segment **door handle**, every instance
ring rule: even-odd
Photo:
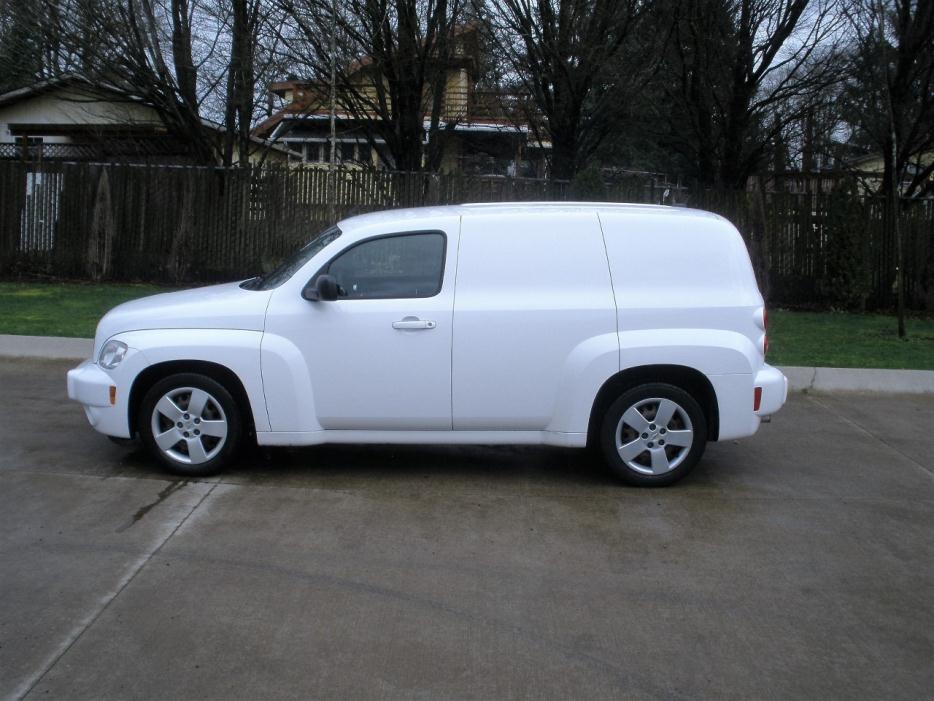
[[[405,330],[413,330],[432,329],[436,327],[436,321],[420,320],[414,317],[407,317],[401,320],[392,322],[392,326],[394,329]]]

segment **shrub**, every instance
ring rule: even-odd
[[[573,199],[580,201],[605,201],[607,198],[607,191],[599,166],[592,163],[581,170],[577,172],[571,181],[570,186],[570,191]]]
[[[827,209],[821,245],[825,248],[823,270],[818,272],[815,286],[818,295],[833,307],[848,310],[864,311],[871,287],[869,257],[869,223],[870,219],[860,199],[853,196],[853,192],[843,191],[830,198]]]

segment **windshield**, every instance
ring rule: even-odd
[[[242,283],[241,288],[252,290],[269,290],[277,287],[293,276],[307,262],[322,249],[341,235],[341,231],[336,225],[319,234],[297,251],[287,258],[274,270],[270,273],[253,278]]]

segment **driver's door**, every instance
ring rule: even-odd
[[[315,417],[322,428],[336,430],[451,430],[451,355],[454,279],[458,231],[420,230],[381,235],[359,240],[335,254],[316,274],[330,274],[341,287],[341,296],[335,301],[302,301],[299,311],[288,315],[288,327],[278,330],[301,350],[311,379]]]

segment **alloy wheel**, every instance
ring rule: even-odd
[[[204,463],[214,458],[222,449],[226,441],[228,432],[228,421],[219,401],[205,390],[194,387],[179,387],[166,392],[154,406],[151,418],[152,436],[159,449],[173,461],[194,465]]]
[[[694,431],[687,411],[676,402],[666,398],[648,398],[639,401],[624,412],[616,428],[615,437],[616,450],[623,461],[630,469],[646,475],[660,475],[672,471],[688,457],[694,440]]]

